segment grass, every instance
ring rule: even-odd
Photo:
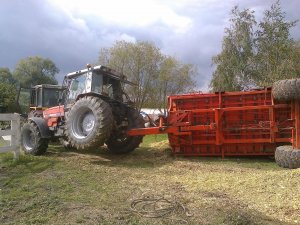
[[[228,158],[224,160],[217,158],[195,158],[173,157],[167,145],[166,136],[146,136],[141,147],[129,155],[116,155],[108,154],[104,148],[93,151],[65,151],[62,147],[51,145],[46,155],[37,157],[21,155],[20,160],[15,162],[11,153],[0,154],[0,224],[170,224],[176,224],[181,219],[185,219],[191,224],[294,224],[300,223],[300,181],[300,169],[293,170],[283,169],[279,167],[271,160],[267,158],[252,158],[248,159]],[[194,214],[191,218],[183,215],[172,215],[172,219],[168,218],[146,218],[138,216],[128,210],[132,201],[143,196],[163,196],[169,199],[177,199]]]
[[[141,147],[152,147],[152,145],[156,143],[160,144],[162,142],[167,140],[167,134],[161,134],[159,135],[149,135],[145,137],[142,144],[141,143]]]

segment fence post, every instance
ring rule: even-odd
[[[0,121],[9,121],[10,123],[10,130],[0,130],[0,136],[10,136],[10,144],[2,147],[0,147],[0,152],[4,152],[13,151],[14,155],[14,160],[15,160],[19,159],[21,144],[21,140],[20,121],[20,115],[16,113],[12,114],[0,114]]]
[[[21,140],[20,135],[21,137],[20,128],[20,115],[16,113],[14,113],[14,120],[11,121],[11,128],[12,132],[11,139],[11,146],[16,146],[14,150],[13,149],[14,155],[14,160],[15,160],[19,159],[21,144]]]

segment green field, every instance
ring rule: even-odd
[[[12,153],[0,154],[0,224],[187,224],[230,224],[234,225],[243,224],[300,224],[300,169],[292,170],[280,168],[270,158],[227,158],[223,160],[219,158],[193,158],[175,157],[171,153],[166,140],[166,136],[149,136],[144,139],[143,145],[131,154],[127,155],[114,155],[107,153],[105,148],[87,152],[81,151],[67,151],[57,145],[51,145],[46,155],[39,157],[21,155],[20,160],[14,163]],[[156,218],[145,218],[131,211],[129,206],[134,200],[146,196],[162,196],[167,199],[176,200],[190,210],[193,216],[173,213],[164,217]]]

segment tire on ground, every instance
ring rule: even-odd
[[[300,100],[300,79],[288,79],[284,80],[281,80],[274,83],[272,87],[272,94],[274,99],[276,100],[283,101]]]
[[[276,148],[275,155],[275,161],[281,168],[282,166],[281,158],[282,156],[282,148],[281,147],[283,146],[280,146]]]
[[[112,111],[110,105],[100,98],[91,96],[87,96],[80,99],[74,104],[68,113],[66,120],[66,133],[67,139],[70,143],[70,145],[78,149],[86,149],[97,148],[103,145],[104,143],[109,137],[111,133],[113,125],[113,118]]]
[[[290,161],[289,168],[292,169],[300,168],[300,150],[293,150],[291,153],[290,157]]]
[[[282,167],[283,166],[282,161],[282,147],[284,146],[280,146],[276,148],[275,153],[275,161],[278,165],[278,166]]]
[[[290,160],[290,156],[292,151],[291,149],[287,147],[287,148],[284,149],[282,155],[283,167],[285,168],[289,168]]]
[[[28,122],[23,125],[21,132],[21,144],[23,149],[26,154],[37,155],[41,155],[45,153],[47,151],[49,139],[43,138],[42,138],[39,130],[37,126],[34,122]]]
[[[144,120],[137,110],[130,108],[127,113],[128,125],[128,129],[122,133],[114,131],[109,139],[106,143],[107,146],[109,151],[115,154],[125,154],[131,152],[137,148],[140,144],[142,142],[143,136],[127,136],[125,132],[129,129],[136,128],[144,128]]]
[[[59,138],[59,142],[66,150],[70,150],[74,148],[71,144],[67,137],[66,136],[64,137]]]
[[[294,148],[291,146],[280,146],[276,148],[275,155],[275,160],[278,165],[283,167],[293,169],[300,168],[300,150],[296,149],[292,149]]]

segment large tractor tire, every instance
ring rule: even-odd
[[[63,137],[59,138],[59,142],[65,149],[66,150],[71,150],[75,148],[71,145],[71,144],[66,135],[65,137]]]
[[[300,79],[287,79],[285,80],[281,80],[274,83],[272,89],[273,98],[276,100],[281,101],[287,101],[296,100],[300,100]]]
[[[107,147],[109,151],[115,154],[125,154],[131,152],[137,148],[140,144],[142,142],[143,136],[127,136],[127,132],[129,129],[138,128],[144,128],[144,120],[137,110],[131,108],[129,109],[128,110],[127,115],[128,127],[124,129],[119,129],[114,131],[109,139],[106,143]]]
[[[275,155],[275,160],[278,165],[282,167],[287,168],[293,169],[300,168],[300,150],[296,149],[292,149],[294,148],[291,146],[280,146],[276,148]]]
[[[74,148],[79,149],[90,149],[97,148],[103,145],[110,135],[112,130],[113,124],[113,116],[112,111],[110,105],[100,98],[91,96],[87,96],[80,99],[74,104],[68,113],[66,120],[66,133],[67,139]]]
[[[28,122],[23,125],[21,132],[21,141],[22,147],[24,151],[26,154],[37,155],[41,155],[45,153],[47,151],[49,139],[45,138],[42,138],[38,127],[34,122]]]

